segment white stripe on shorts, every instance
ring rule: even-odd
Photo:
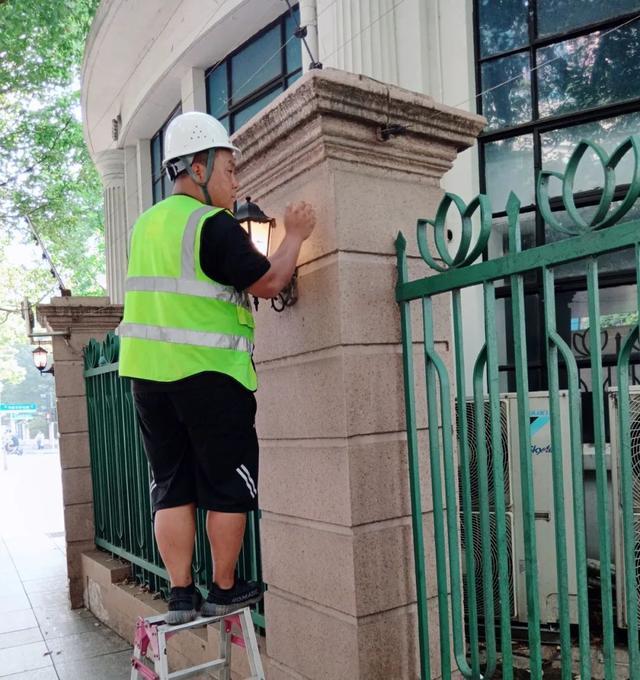
[[[245,473],[247,477],[253,488],[254,494],[257,494],[257,489],[254,481],[251,476],[251,475],[248,470],[244,464],[243,463],[240,467]]]
[[[245,473],[239,468],[237,468],[236,471],[241,477],[244,481],[250,493],[252,498],[255,498],[255,494],[252,487],[249,482],[249,481],[245,475]]]

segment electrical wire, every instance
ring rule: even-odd
[[[29,215],[24,215],[24,219],[26,220],[33,235],[34,242],[42,249],[42,257],[48,262],[52,276],[57,280],[61,292],[68,290],[65,285],[60,274],[57,269],[47,249]]]

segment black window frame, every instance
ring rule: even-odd
[[[233,134],[237,129],[235,125],[235,116],[248,108],[263,97],[271,93],[279,87],[286,90],[292,78],[299,77],[302,73],[302,49],[301,53],[300,66],[288,71],[286,41],[287,43],[286,26],[287,19],[293,16],[293,12],[299,11],[299,5],[295,4],[276,19],[264,27],[214,65],[208,68],[205,73],[207,112],[212,113],[210,109],[210,75],[219,68],[226,68],[227,102],[226,112],[218,117],[223,122],[228,119],[229,134]],[[278,25],[280,29],[280,74],[276,76],[245,95],[239,101],[234,101],[231,95],[232,89],[232,78],[231,69],[232,59]],[[300,41],[296,42],[300,47]]]
[[[539,112],[539,98],[537,77],[531,73],[531,120],[520,124],[482,132],[478,139],[479,169],[479,181],[481,194],[487,192],[485,147],[489,143],[531,134],[533,142],[533,180],[542,169],[542,136],[548,132],[571,128],[581,124],[599,121],[640,111],[640,95],[626,100],[540,118]],[[639,9],[565,31],[539,37],[537,33],[537,0],[528,0],[528,44],[483,57],[481,53],[480,30],[480,0],[473,0],[473,18],[474,60],[476,93],[482,93],[482,66],[489,62],[518,54],[529,54],[529,69],[536,69],[538,50],[599,31],[605,32],[627,23],[640,25]],[[540,351],[541,361],[529,362],[528,371],[531,391],[548,390],[546,352]],[[601,273],[599,283],[600,289],[635,284],[635,272],[631,270],[612,273]],[[556,293],[586,291],[586,275],[556,279]],[[535,245],[542,245],[546,242],[545,223],[535,204],[522,206],[521,213],[535,213]],[[538,318],[527,324],[527,343],[530,347],[542,340],[537,329],[544,329],[544,307],[539,305]],[[541,272],[537,271],[525,283],[525,296],[538,296],[543,300]],[[576,204],[579,208],[597,205],[601,192],[596,190],[576,193]],[[496,298],[506,301],[505,318],[509,326],[511,289],[508,284],[496,287]],[[507,374],[509,391],[515,388],[514,372],[515,365],[509,351],[505,364],[500,364],[500,371]],[[588,407],[582,410],[585,427],[585,441],[589,441],[591,436]],[[629,185],[621,185],[616,188],[614,200],[623,199]],[[562,199],[558,197],[550,200],[552,210],[563,210]],[[506,217],[506,209],[493,211],[493,220]],[[483,97],[476,96],[477,112],[483,113]],[[566,387],[567,376],[561,369],[561,386]],[[578,361],[578,366],[588,367],[588,360]]]

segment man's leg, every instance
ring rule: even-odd
[[[219,587],[225,589],[231,588],[234,584],[234,571],[242,545],[246,523],[246,513],[230,513],[211,511],[207,512],[207,532],[210,543],[215,572],[214,580]]]
[[[186,587],[192,582],[192,574],[191,570],[195,539],[195,503],[186,505],[158,510],[155,515],[155,536],[163,562],[169,574],[172,587]]]

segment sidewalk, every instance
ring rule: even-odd
[[[88,610],[69,610],[66,580],[66,564],[59,461],[58,454],[26,454],[22,456],[8,456],[8,471],[0,470],[0,678],[11,680],[125,680],[130,677],[130,645],[99,622]]]

